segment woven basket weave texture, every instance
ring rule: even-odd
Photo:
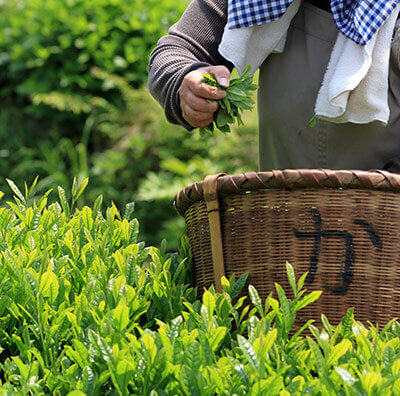
[[[309,318],[318,321],[323,312],[333,324],[337,324],[350,307],[354,307],[357,320],[384,323],[400,315],[400,176],[381,171],[369,171],[291,170],[217,177],[218,212],[222,237],[220,242],[223,252],[223,269],[227,277],[249,272],[248,282],[256,287],[263,300],[273,290],[275,282],[279,283],[290,297],[291,291],[286,278],[286,260],[292,264],[298,276],[308,271],[306,286],[308,290],[323,290],[320,299],[299,313],[298,324],[305,323]],[[209,213],[203,191],[204,183],[200,182],[186,188],[178,194],[175,203],[177,210],[185,217],[193,256],[196,284],[200,291],[214,283],[215,262],[212,252],[212,240],[210,233]]]

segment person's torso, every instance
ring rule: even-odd
[[[284,53],[270,55],[260,68],[258,101],[259,115],[259,167],[261,171],[274,169],[299,168],[364,169],[381,168],[391,158],[400,154],[400,77],[392,68],[390,71],[389,106],[392,113],[387,128],[377,122],[365,125],[348,124],[336,124],[319,120],[314,128],[309,127],[309,120],[313,117],[316,98],[322,82],[338,32],[331,14],[306,2],[302,4],[289,29]]]

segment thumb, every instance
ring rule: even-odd
[[[220,86],[226,88],[229,86],[230,80],[230,72],[228,68],[224,66],[211,66],[209,69],[210,74],[212,74],[215,78]]]

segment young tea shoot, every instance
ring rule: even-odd
[[[249,75],[250,69],[250,65],[248,65],[240,76],[231,80],[229,87],[225,88],[220,86],[214,77],[209,73],[203,74],[205,83],[211,86],[213,86],[226,91],[226,97],[218,100],[219,108],[214,114],[214,118],[213,122],[204,128],[200,128],[200,132],[202,136],[209,134],[213,134],[215,128],[224,133],[231,132],[230,124],[232,124],[236,121],[238,125],[244,125],[241,116],[240,112],[244,110],[252,110],[254,103],[252,98],[253,92],[257,89],[257,85],[252,83],[253,77]]]

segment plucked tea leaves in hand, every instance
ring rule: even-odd
[[[214,119],[212,123],[206,127],[199,129],[202,136],[213,133],[215,128],[224,133],[231,132],[230,125],[236,121],[238,125],[244,125],[241,118],[240,112],[244,110],[252,110],[254,103],[252,99],[253,91],[257,90],[257,85],[252,83],[253,77],[248,75],[250,71],[250,64],[244,70],[240,77],[231,80],[229,87],[225,88],[221,87],[216,80],[210,73],[206,73],[203,75],[205,83],[211,86],[213,86],[226,91],[226,97],[218,100],[219,108],[214,114]]]

